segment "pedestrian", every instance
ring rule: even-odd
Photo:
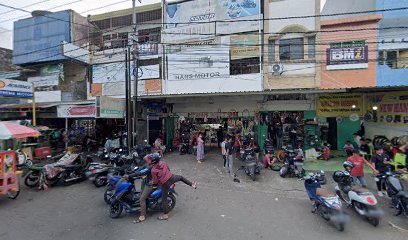
[[[232,174],[233,170],[234,153],[234,143],[232,141],[232,137],[229,137],[227,142],[225,146],[226,150],[227,161],[227,165],[226,169],[229,174]]]
[[[153,166],[151,171],[152,175],[152,183],[158,185],[162,190],[162,195],[161,197],[163,213],[158,219],[161,220],[168,220],[169,216],[168,215],[169,210],[168,207],[168,194],[172,185],[177,182],[181,181],[187,185],[192,186],[195,190],[197,187],[197,182],[192,182],[188,180],[184,177],[180,175],[176,175],[172,174],[167,163],[160,161],[160,156],[156,153],[151,155],[151,163]]]
[[[257,165],[259,162],[260,149],[255,140],[253,139],[255,138],[251,138],[250,145],[249,143],[249,148],[253,149],[255,154],[256,160]]]
[[[347,140],[345,145],[344,145],[343,149],[347,155],[349,157],[353,155],[354,146],[353,146],[349,140]]]
[[[350,174],[353,180],[353,184],[357,184],[357,179],[364,189],[365,188],[367,187],[366,181],[364,175],[364,165],[368,166],[373,170],[374,174],[378,173],[374,166],[361,156],[358,150],[353,150],[353,155],[348,158],[347,160],[351,162],[353,165],[353,167]]]
[[[241,145],[242,145],[241,140],[241,136],[239,132],[237,132],[235,136],[234,147],[233,145],[235,152],[235,158],[239,158],[236,156],[239,154]]]
[[[223,129],[221,125],[217,131],[217,137],[218,147],[221,147],[221,143],[222,143],[224,139],[223,136]]]
[[[133,223],[140,223],[146,220],[146,213],[147,209],[146,202],[147,198],[152,194],[154,190],[152,182],[151,168],[153,156],[153,154],[149,154],[144,157],[144,159],[149,167],[148,173],[146,175],[145,180],[144,178],[145,183],[143,187],[141,195],[139,200],[140,204],[140,214],[139,218],[133,221]],[[132,177],[132,175],[139,175],[140,173],[139,172],[130,175],[126,178]]]
[[[276,127],[276,135],[277,149],[281,149],[283,144],[282,141],[283,143],[283,130],[279,123],[278,123]]]
[[[226,164],[227,162],[226,147],[225,149],[226,145],[227,141],[228,143],[227,138],[223,138],[225,139],[221,142],[221,152],[224,162],[223,166],[225,170],[227,166]]]
[[[199,134],[198,138],[197,139],[197,161],[198,163],[202,163],[204,160],[204,142],[202,134]]]
[[[163,156],[163,147],[161,138],[157,138],[154,143],[154,148],[156,153],[159,153],[162,158]]]
[[[375,165],[375,169],[377,170],[376,181],[377,188],[379,197],[382,197],[386,195],[386,190],[384,181],[383,177],[386,173],[388,170],[388,166],[386,165],[390,163],[390,158],[384,151],[383,147],[377,145],[374,149],[374,153],[371,159],[371,163]]]

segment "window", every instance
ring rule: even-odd
[[[384,51],[379,51],[379,57],[378,55],[379,65],[383,65],[385,64],[386,56],[386,52]]]
[[[394,69],[397,68],[397,51],[388,51],[386,54],[386,63],[389,67]]]
[[[239,75],[244,74],[259,73],[260,71],[260,64],[259,59],[260,58],[257,57],[253,58],[248,58],[244,59],[232,60],[230,62],[230,75]]]
[[[291,60],[304,59],[304,42],[303,38],[294,38],[292,39],[283,39],[279,41],[279,59],[282,60]]]
[[[107,19],[103,20],[95,21],[94,23],[99,29],[104,30],[102,29],[107,29],[111,27],[111,23],[110,19]]]
[[[272,64],[275,62],[275,46],[276,41],[274,40],[269,40],[268,43],[268,61],[271,65]]]
[[[315,45],[316,45],[315,36],[312,36],[307,38],[308,42],[308,58],[310,59],[314,59],[315,57],[315,48],[316,50]]]
[[[394,69],[403,69],[408,68],[408,49],[400,49],[396,50],[383,50],[379,51],[379,53],[378,60],[380,65],[386,65],[391,68]]]
[[[132,24],[132,15],[126,15],[128,16],[123,16],[112,18],[112,27],[129,26]]]
[[[160,33],[161,29],[160,27],[158,28],[147,29],[139,30],[138,33],[138,39],[140,44],[148,42],[151,43],[159,43],[160,41]]]

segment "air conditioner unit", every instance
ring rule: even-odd
[[[272,67],[272,75],[277,76],[282,75],[283,71],[283,65],[281,64],[273,64]]]

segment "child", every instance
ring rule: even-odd
[[[350,175],[352,176],[354,184],[357,184],[357,179],[364,189],[365,188],[367,187],[366,181],[364,175],[364,167],[365,163],[367,165],[373,170],[374,174],[378,173],[374,166],[371,164],[360,155],[358,150],[353,150],[353,155],[346,159],[352,163],[353,163],[353,168]]]
[[[354,146],[353,146],[349,140],[348,140],[344,146],[343,149],[347,155],[349,157],[353,155]]]

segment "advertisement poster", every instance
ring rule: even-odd
[[[57,108],[57,114],[59,118],[94,118],[96,114],[96,109],[95,105],[59,105]]]
[[[4,97],[25,98],[32,98],[33,94],[32,95],[33,89],[32,84],[27,82],[15,80],[11,80],[5,79],[4,80],[0,80],[0,97]]]
[[[321,117],[349,117],[353,115],[363,116],[362,94],[352,94],[342,93],[340,94],[327,94],[319,95],[317,99],[317,115]]]
[[[105,96],[99,96],[101,97],[97,97],[96,102],[98,110],[98,112],[97,117],[104,118],[123,118],[125,114],[125,110],[126,100],[124,99],[107,97]]]
[[[231,60],[259,57],[260,52],[259,37],[258,35],[239,35],[237,36],[231,36],[230,40],[231,46]]]
[[[383,93],[368,94],[366,103],[368,103],[366,107],[367,111],[364,116],[365,121],[369,122],[382,124],[390,126],[408,126],[408,92],[385,92]]]

